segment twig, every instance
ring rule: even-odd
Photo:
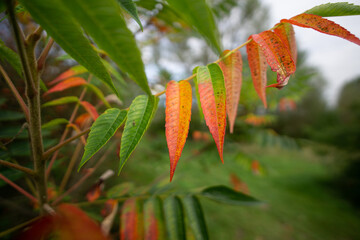
[[[59,152],[58,150],[56,151],[55,151],[53,156],[52,157],[46,170],[46,178],[48,178],[50,174],[52,167],[56,159]],[[70,123],[72,123],[74,120],[76,115],[79,108],[79,104],[77,104],[74,109],[70,117],[69,122]],[[63,133],[61,137],[58,145],[65,141],[65,137],[66,139],[68,132],[69,134],[69,128],[66,128]],[[84,88],[79,97],[79,101],[81,101],[84,97],[86,93],[87,89],[88,88]],[[87,80],[89,83],[91,80],[93,75],[91,74],[90,74]],[[45,157],[44,159],[46,159]]]
[[[39,201],[36,198],[19,186],[12,181],[10,180],[0,173],[0,178],[14,188],[19,192],[21,193],[32,201],[32,202],[36,203]]]
[[[15,140],[24,130],[24,129],[28,127],[28,123],[26,121],[21,127],[18,132],[17,132],[15,136],[14,136],[9,140],[3,144],[5,146],[9,144]]]
[[[97,162],[92,169],[95,169],[93,170],[88,169],[88,173],[87,171],[80,180],[79,180],[70,188],[64,193],[52,202],[51,206],[52,205],[56,205],[65,197],[71,193],[75,190],[80,186],[82,185],[85,180],[91,176],[102,163],[108,156],[109,155],[111,151],[107,150],[104,154]],[[109,149],[116,145],[116,141],[112,146],[109,147]]]
[[[9,77],[5,71],[0,64],[0,71],[4,78],[10,89],[14,95],[22,110],[25,115],[27,122],[29,122],[29,112],[28,108],[23,99],[19,93]]]
[[[0,232],[0,237],[3,237],[11,233],[28,225],[41,218],[41,216],[37,216],[39,217],[36,217],[32,219],[30,219],[30,220],[20,224],[13,227],[4,231]]]
[[[40,55],[37,61],[38,67],[38,71],[41,71],[44,67],[46,59],[54,42],[55,41],[51,38],[50,38],[47,44]]]
[[[88,128],[84,130],[76,135],[65,140],[61,142],[57,145],[53,147],[46,151],[43,155],[43,159],[44,159],[48,158],[51,154],[57,151],[64,146],[76,139],[84,135],[90,131],[90,128]]]
[[[0,159],[0,164],[8,167],[16,169],[30,175],[30,176],[34,176],[35,172],[31,169],[24,167],[20,165],[16,164],[6,161]]]

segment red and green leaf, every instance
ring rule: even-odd
[[[165,235],[164,218],[162,208],[163,208],[161,199],[157,197],[153,197],[149,199],[148,199],[144,205],[144,225],[145,231],[144,235],[145,235],[144,239],[147,240],[160,240],[165,239]]]
[[[191,117],[192,93],[191,89],[191,85],[186,81],[180,81],[179,83],[175,81],[170,81],[167,86],[166,93],[166,135],[167,143],[169,151],[170,163],[170,181],[172,180],[178,161],[180,157],[188,135],[189,125]]]
[[[360,45],[360,39],[341,26],[332,21],[331,21],[320,16],[315,15],[311,14],[303,13],[288,19],[282,19],[281,22],[285,22],[302,27],[307,28],[311,28],[322,33],[323,33],[339,37],[345,39],[354,43],[358,45]]]
[[[84,108],[90,115],[93,119],[95,121],[98,117],[99,115],[95,107],[90,103],[86,101],[81,101],[80,103]]]
[[[270,86],[280,88],[284,87],[288,82],[290,75],[294,73],[296,69],[296,67],[290,53],[285,45],[281,40],[274,32],[268,31],[264,31],[264,32],[257,34],[252,35],[252,39],[258,44],[264,53],[266,59],[272,70],[272,71],[277,72],[277,83]]]
[[[296,43],[295,34],[293,27],[290,23],[287,23],[283,22],[285,23],[280,23],[275,26],[274,32],[281,40],[288,49],[290,53],[295,65],[296,65],[297,59],[297,47]]]
[[[86,80],[82,79],[84,78],[76,77],[72,77],[74,78],[70,78],[59,83],[47,91],[44,95],[47,95],[51,93],[63,91],[70,88],[78,86],[85,85],[87,84]]]
[[[226,126],[226,91],[225,87],[224,78],[222,71],[218,64],[213,63],[206,66],[200,66],[197,70],[198,91],[199,91],[201,105],[206,123],[210,131],[217,146],[220,157],[223,163],[223,148]]]
[[[250,69],[254,87],[258,95],[259,96],[263,103],[265,108],[267,107],[266,94],[267,74],[266,76],[267,64],[266,59],[263,53],[263,52],[259,46],[255,41],[250,41],[246,46],[248,58],[249,67]]]
[[[120,233],[120,239],[125,240],[132,240],[143,239],[143,221],[142,208],[141,201],[138,199],[134,198],[130,198],[124,202],[121,212]]]
[[[236,52],[232,54],[219,63],[219,65],[223,72],[225,82],[226,92],[226,110],[230,126],[230,133],[233,133],[234,126],[237,113],[238,103],[239,103],[242,81],[242,67],[243,65],[241,56],[240,51],[236,51]],[[225,50],[222,55],[226,55],[231,50]]]
[[[48,83],[48,85],[54,85],[54,84],[62,81],[74,76],[79,75],[88,71],[87,70],[84,66],[78,65],[73,67],[72,67],[66,71],[62,73],[57,77],[55,79]]]

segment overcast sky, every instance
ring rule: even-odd
[[[360,46],[343,39],[336,37],[320,33],[314,30],[301,28],[295,26],[295,31],[297,42],[299,47],[308,53],[308,64],[318,67],[321,71],[327,82],[325,94],[326,99],[328,99],[330,104],[335,103],[342,85],[360,75]],[[326,0],[262,0],[266,5],[270,7],[271,22],[271,26],[278,22],[283,18],[289,18],[305,11],[315,6],[330,2],[336,2],[338,1]],[[329,19],[339,24],[347,29],[356,36],[360,38],[360,16],[349,16],[345,17],[331,17]],[[347,1],[355,4],[360,5],[360,0],[356,1]]]

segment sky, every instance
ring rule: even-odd
[[[360,75],[360,46],[341,38],[323,34],[311,29],[300,28],[295,26],[295,31],[297,42],[299,48],[306,51],[308,55],[307,63],[318,68],[324,77],[327,83],[325,87],[324,97],[328,100],[329,105],[335,105],[342,86],[349,81]],[[341,1],[325,0],[262,0],[269,7],[270,13],[270,26],[274,25],[284,18],[290,18],[307,10],[315,6],[331,2],[337,2]],[[347,16],[345,17],[332,17],[328,19],[337,23],[344,27],[360,39],[360,16]],[[346,1],[360,6],[360,0],[356,1]]]

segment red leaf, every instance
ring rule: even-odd
[[[101,196],[102,190],[104,186],[103,182],[99,182],[101,183],[97,183],[92,186],[91,189],[87,192],[86,197],[89,202],[92,202],[99,198]]]
[[[239,103],[241,87],[242,83],[242,58],[239,50],[235,52],[219,63],[219,64],[223,72],[224,76],[226,91],[226,110],[230,126],[230,133],[233,133],[233,130],[237,113],[238,103]],[[231,50],[225,50],[222,55],[226,55]]]
[[[206,123],[210,131],[217,146],[220,158],[223,163],[223,148],[226,126],[226,92],[224,80],[223,75],[221,69],[217,64],[214,63],[207,66],[202,66],[198,67],[197,72],[198,90],[199,92],[201,105]]]
[[[94,121],[98,118],[99,114],[98,114],[96,109],[93,105],[86,101],[81,101],[80,103],[84,108],[90,115],[93,119]]]
[[[169,151],[170,163],[170,181],[172,180],[178,161],[180,157],[188,135],[189,125],[191,117],[192,93],[191,89],[191,85],[186,81],[181,81],[178,83],[175,81],[170,81],[167,86],[166,93],[166,135],[167,143]]]
[[[332,21],[328,20],[317,15],[303,13],[288,19],[282,19],[281,22],[287,22],[292,24],[295,25],[306,28],[311,28],[322,33],[323,33],[340,37],[352,42],[358,45],[360,45],[360,39],[341,26],[337,24]]]
[[[236,174],[232,173],[230,176],[230,181],[233,186],[233,189],[240,192],[247,194],[249,194],[249,191],[247,186],[245,182],[244,182],[239,178],[238,177]]]
[[[76,118],[75,123],[81,130],[88,122],[90,118],[91,120],[91,115],[89,113],[85,113],[80,115]]]
[[[267,65],[265,57],[261,49],[257,43],[253,41],[250,41],[246,46],[248,58],[248,60],[254,87],[258,95],[262,101],[264,105],[265,109],[267,107],[266,96],[266,91],[267,78],[266,73]]]
[[[288,49],[290,53],[295,65],[296,65],[297,59],[297,47],[295,37],[295,33],[293,27],[290,23],[287,23],[283,22],[285,23],[280,23],[275,26],[274,32],[281,40]]]
[[[87,83],[83,78],[77,77],[73,77],[75,78],[70,78],[64,81],[59,83],[47,91],[44,95],[44,96],[54,92],[57,92],[65,90],[69,88],[76,87],[74,86],[86,85]]]
[[[79,66],[75,66],[66,71],[62,73],[57,77],[55,79],[48,83],[48,85],[52,85],[59,82],[69,78],[73,76],[81,74],[87,72],[86,68],[82,67],[84,66],[77,65]]]
[[[165,230],[163,214],[162,208],[163,209],[162,203],[160,198],[156,197],[151,197],[153,198],[148,199],[144,205],[144,235],[145,235],[144,239],[147,240],[158,240],[165,239]]]
[[[143,239],[143,223],[142,206],[140,200],[139,200],[135,198],[130,198],[124,202],[121,213],[120,232],[120,239],[123,240],[132,240]]]
[[[42,217],[34,222],[22,233],[20,235],[17,239],[21,240],[23,239],[30,240],[47,239],[48,236],[54,231],[55,227],[55,217],[51,215],[47,215]]]
[[[296,67],[289,52],[287,48],[281,40],[274,32],[268,31],[264,31],[263,33],[257,34],[252,35],[253,40],[258,44],[263,51],[266,59],[272,70],[272,71],[277,72],[277,83],[270,86],[273,87],[281,88],[286,85],[291,74],[295,73]]]

